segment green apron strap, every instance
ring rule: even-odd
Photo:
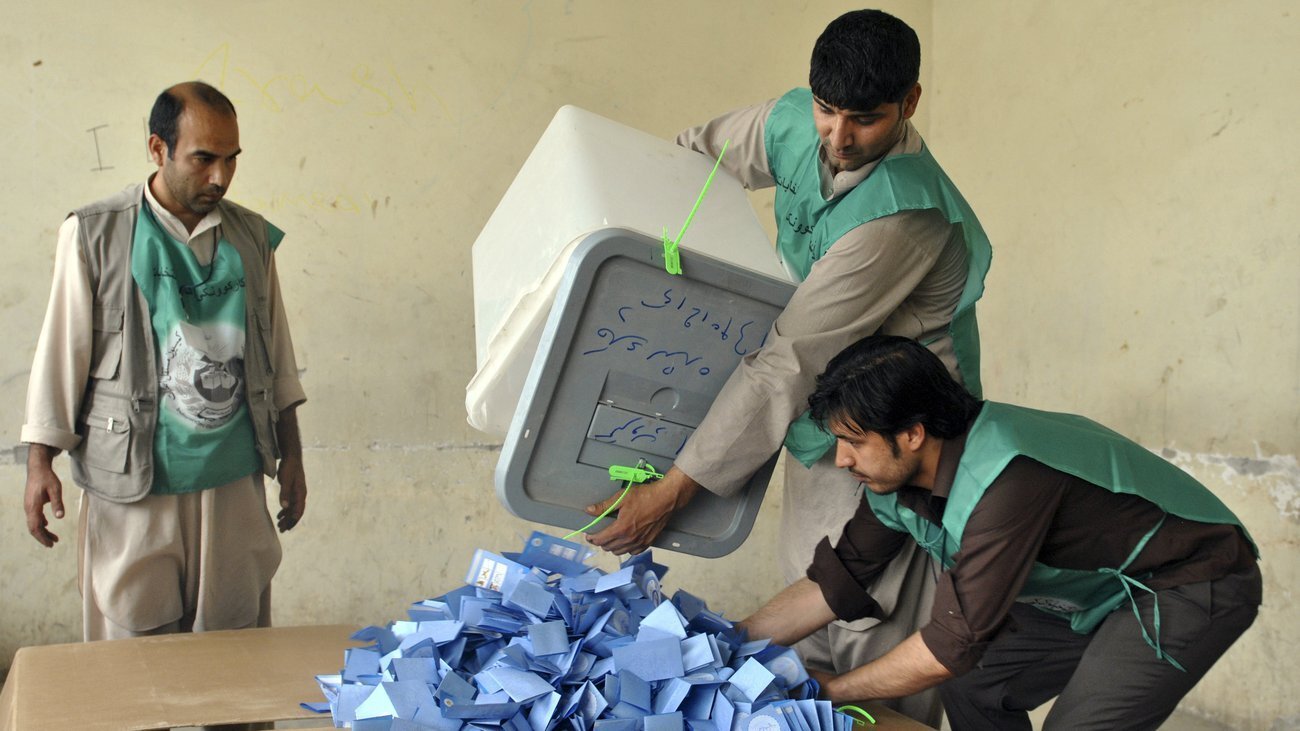
[[[1157,658],[1165,660],[1180,671],[1186,672],[1185,668],[1171,656],[1164,652],[1159,643],[1160,631],[1160,613],[1157,593],[1137,580],[1122,573],[1137,557],[1149,541],[1163,524],[1168,515],[1166,512],[1161,519],[1139,542],[1122,565],[1116,569],[1104,568],[1098,570],[1104,574],[1113,576],[1119,580],[1126,594],[1143,635],[1143,639],[1156,653]],[[1155,637],[1153,641],[1143,621],[1133,593],[1133,587],[1153,595],[1153,630]]]

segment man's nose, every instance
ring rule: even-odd
[[[846,468],[850,467],[854,464],[851,449],[844,442],[837,440],[836,446],[835,463],[836,467],[841,468]]]
[[[233,176],[234,171],[234,167],[233,163],[227,162],[219,162],[212,165],[209,172],[208,181],[210,185],[224,189],[228,187]]]
[[[848,133],[848,124],[841,118],[837,116],[831,124],[828,140],[831,146],[835,148],[840,148],[847,147],[850,141],[850,136]]]

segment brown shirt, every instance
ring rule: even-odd
[[[1122,566],[1138,542],[1165,514],[1157,505],[1137,496],[1115,493],[1022,456],[1014,459],[986,491],[968,519],[954,565],[938,575],[931,621],[919,631],[928,648],[943,665],[958,675],[974,667],[990,641],[1007,620],[1008,613],[1035,562],[1066,569],[1092,570]],[[1170,515],[1125,572],[1155,590],[1215,579],[1254,567],[1255,559],[1250,545],[1235,526],[1197,523]],[[842,620],[875,615],[876,603],[864,590],[910,536],[882,525],[864,499],[835,547],[823,539],[807,575],[818,584],[830,606]],[[909,486],[897,492],[899,504],[937,524],[941,519],[966,440],[965,434],[943,444],[933,491]]]

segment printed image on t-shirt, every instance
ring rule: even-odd
[[[160,386],[166,408],[199,430],[215,429],[229,422],[245,400],[243,347],[244,329],[223,323],[210,323],[199,326],[180,321],[170,334],[161,351],[162,357]]]

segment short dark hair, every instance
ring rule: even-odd
[[[901,102],[918,81],[921,53],[919,40],[912,28],[897,18],[878,10],[858,10],[844,14],[830,23],[816,41],[811,58],[809,81],[813,94],[822,101],[840,109],[856,111],[871,111],[885,103]]]
[[[149,117],[149,131],[163,140],[167,147],[169,159],[174,159],[174,151],[177,143],[179,119],[189,101],[197,101],[214,110],[226,113],[233,117],[237,116],[232,102],[219,90],[202,81],[192,81],[176,85],[163,91],[156,99]]]
[[[905,337],[873,335],[854,343],[832,359],[823,374],[818,377],[809,404],[813,419],[824,427],[833,422],[891,438],[919,422],[928,434],[947,439],[963,434],[979,412],[980,402],[951,376],[940,359],[920,343]]]

